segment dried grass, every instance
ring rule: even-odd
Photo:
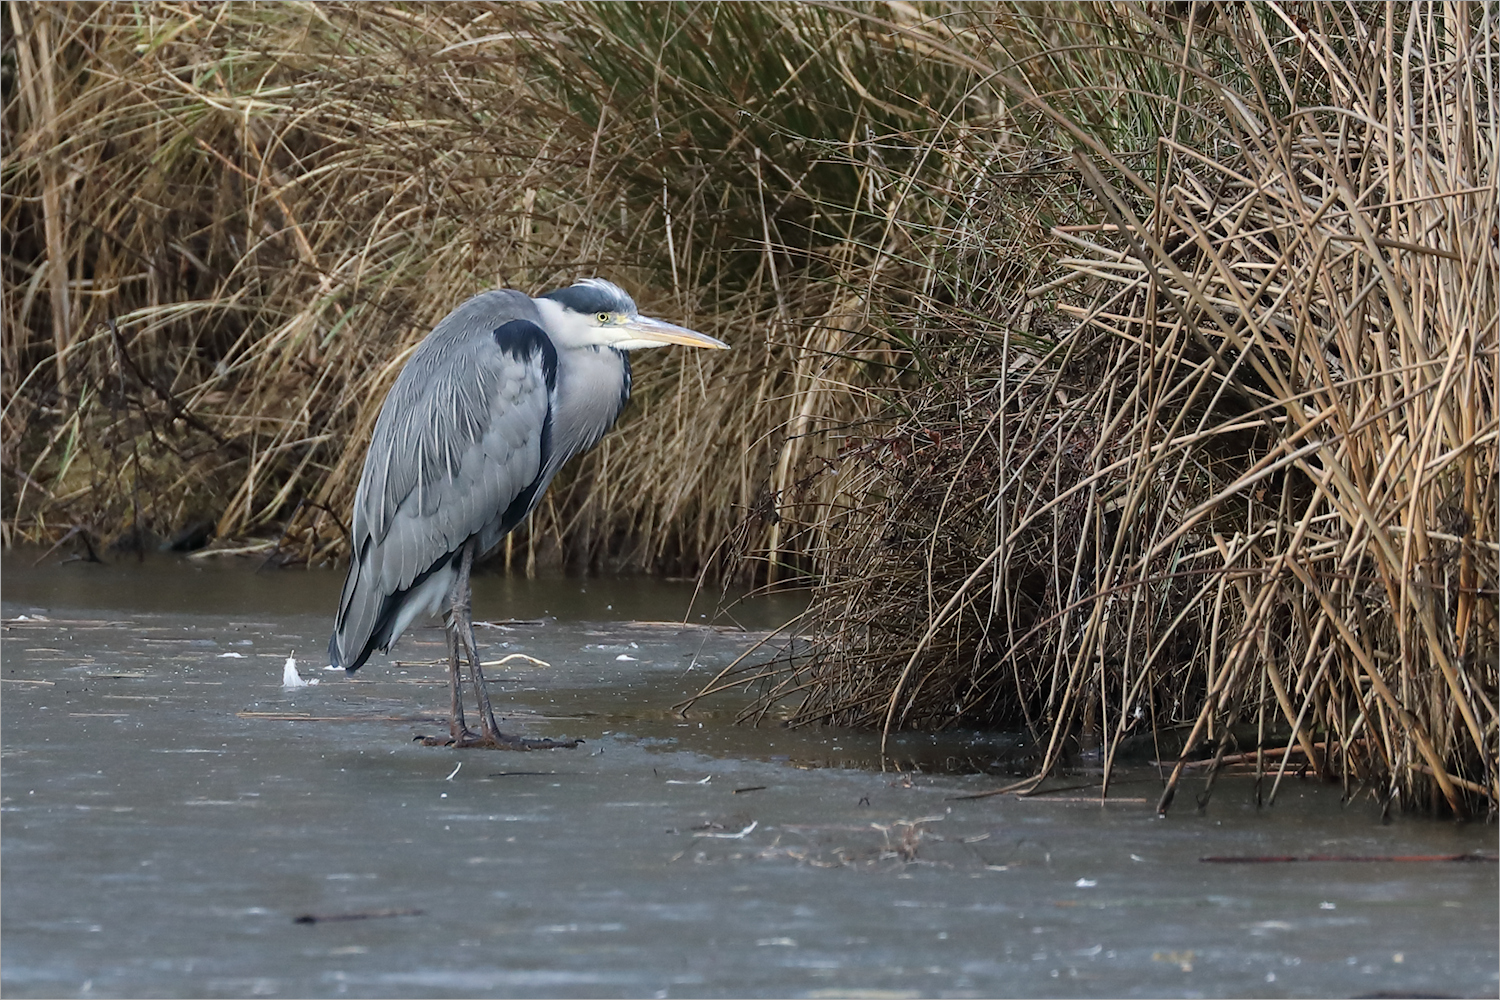
[[[746,716],[900,729],[973,724],[1028,728],[1038,745],[1035,783],[1080,750],[1099,748],[1107,775],[1129,740],[1179,734],[1160,809],[1170,805],[1185,764],[1203,752],[1255,751],[1258,774],[1283,774],[1266,754],[1299,748],[1314,772],[1419,808],[1493,812],[1500,793],[1497,765],[1497,321],[1497,23],[1492,8],[1358,9],[1265,8],[1178,26],[1177,46],[1137,45],[1135,59],[1172,67],[1176,83],[1157,89],[1159,133],[1144,160],[1122,157],[1053,102],[1051,118],[1076,141],[1075,176],[1095,196],[1094,222],[1053,228],[1054,268],[994,310],[985,330],[946,352],[894,431],[848,447],[834,468],[843,486],[820,526],[825,575],[801,630],[815,636],[811,651],[793,661],[736,666],[704,689],[759,682],[764,697]],[[1037,328],[1043,302],[1075,322],[1055,332]],[[1011,93],[1036,93],[1025,79],[1006,78]]]
[[[779,431],[860,414],[863,404],[837,387],[887,376],[889,349],[865,336],[855,257],[869,230],[866,150],[878,146],[895,161],[925,103],[862,98],[861,88],[947,100],[959,71],[886,49],[883,29],[804,5],[257,4],[16,4],[7,9],[3,401],[6,540],[55,538],[77,528],[133,546],[208,519],[221,539],[284,532],[283,553],[318,565],[342,556],[337,513],[348,509],[377,407],[410,349],[456,301],[496,284],[538,291],[599,271],[630,286],[645,309],[720,335],[739,349],[724,359],[669,351],[638,359],[635,402],[616,434],[569,473],[503,554],[506,566],[636,567],[688,574],[730,547],[766,566],[799,568],[770,515],[806,447]]]

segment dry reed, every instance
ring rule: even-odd
[[[1132,44],[1133,59],[1172,70],[1154,115],[1161,132],[1138,158],[1124,157],[1049,96],[1048,118],[1075,143],[1070,163],[1093,200],[1091,221],[1051,229],[1052,268],[1001,304],[907,403],[909,416],[891,432],[849,446],[836,465],[842,492],[821,518],[823,578],[802,629],[816,641],[798,660],[734,667],[704,689],[759,682],[764,696],[746,717],[898,728],[980,724],[1028,728],[1038,746],[1035,784],[1078,751],[1098,748],[1107,777],[1121,751],[1142,736],[1177,752],[1159,806],[1167,809],[1187,761],[1247,748],[1277,783],[1293,758],[1322,776],[1378,789],[1388,803],[1492,814],[1500,794],[1497,760],[1497,333],[1500,275],[1496,116],[1497,22],[1491,7],[1343,8],[1256,8],[1158,28],[1161,43]],[[1071,324],[1039,329],[1048,302]],[[1029,99],[1037,88],[1011,75],[1001,85]]]
[[[55,538],[79,530],[128,546],[171,535],[282,535],[284,555],[320,565],[343,554],[338,514],[348,509],[377,407],[410,348],[458,300],[496,284],[536,291],[601,272],[632,288],[645,309],[720,335],[739,349],[723,359],[670,351],[638,359],[635,400],[618,433],[570,471],[504,552],[506,567],[544,564],[695,572],[716,552],[750,553],[760,566],[799,568],[772,515],[805,451],[803,431],[832,415],[847,419],[863,405],[838,388],[890,369],[887,345],[862,336],[852,259],[873,224],[864,212],[867,135],[894,161],[925,104],[861,97],[863,87],[894,95],[906,86],[945,100],[960,72],[887,49],[884,29],[803,5],[273,4],[15,4],[6,9],[3,408],[6,540]]]

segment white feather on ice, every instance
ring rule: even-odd
[[[285,663],[282,683],[283,689],[292,689],[319,684],[319,679],[303,680],[296,669],[296,661],[294,657],[289,656]]]

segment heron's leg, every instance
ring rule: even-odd
[[[459,593],[454,608],[459,634],[467,650],[471,682],[475,690],[479,711],[482,734],[486,742],[499,742],[499,731],[493,712],[481,666],[477,641],[473,631],[471,573],[475,542],[471,539],[465,546],[460,564],[459,577],[455,586]]]
[[[463,741],[470,734],[465,724],[462,694],[462,678],[460,665],[458,629],[451,603],[449,609],[444,616],[445,631],[447,642],[450,689],[450,735],[455,743]]]
[[[464,627],[468,614],[468,574],[471,564],[471,550],[467,546],[460,561],[459,572],[450,588],[444,620],[449,660],[450,696],[450,734],[455,745],[473,741],[478,737],[467,727],[464,712],[462,690],[462,675],[460,663],[460,649],[468,645],[472,632]]]
[[[471,540],[465,550],[460,566],[459,580],[455,586],[463,591],[453,605],[460,637],[467,648],[471,681],[475,690],[479,708],[483,745],[501,749],[527,750],[577,747],[580,741],[576,740],[556,741],[548,739],[527,739],[501,733],[495,719],[480,661],[477,640],[473,631],[471,607],[472,597],[470,578],[475,543]]]

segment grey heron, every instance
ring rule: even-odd
[[[514,289],[493,290],[473,296],[445,317],[413,351],[381,406],[363,468],[352,517],[351,558],[329,647],[329,662],[353,675],[377,649],[385,653],[415,619],[442,610],[447,639],[451,704],[450,733],[453,745],[529,749],[575,746],[577,741],[528,740],[500,733],[493,716],[472,626],[470,576],[473,562],[489,552],[535,508],[553,477],[568,460],[593,448],[614,423],[631,395],[629,350],[674,344],[725,350],[728,345],[714,338],[639,314],[631,297],[608,280],[587,279],[534,299]],[[465,725],[460,660],[462,651],[478,705],[481,733],[474,733]]]

